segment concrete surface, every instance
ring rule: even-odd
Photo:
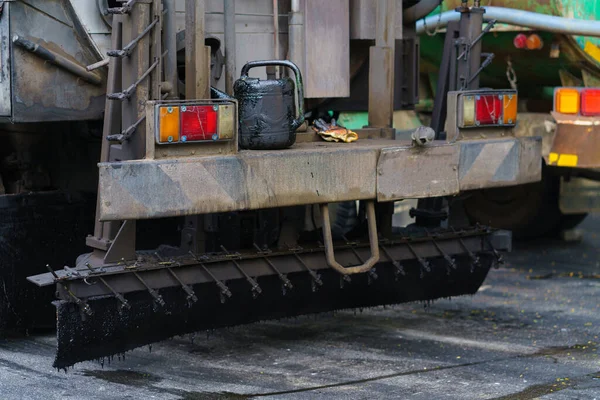
[[[600,217],[592,217],[583,224],[584,241],[580,243],[568,243],[552,240],[518,245],[504,268],[492,271],[477,295],[438,301],[430,305],[412,304],[276,322],[264,323],[189,337],[175,339],[128,353],[125,360],[114,359],[110,364],[80,363],[66,373],[52,370],[54,338],[51,334],[0,340],[0,399],[239,399],[269,397],[276,399],[376,399],[380,398],[419,399],[600,399],[600,360],[598,353],[600,330]]]

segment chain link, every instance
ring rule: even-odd
[[[508,57],[507,60],[507,67],[506,74],[508,81],[510,85],[513,90],[517,90],[517,76],[512,64],[510,57]]]
[[[433,31],[430,31],[427,26],[426,19],[426,17],[423,18],[423,24],[425,33],[429,36],[432,37],[434,36],[441,31],[440,27],[442,14],[442,9],[443,1],[445,0],[440,0],[438,7],[439,7],[438,20],[436,25]]]

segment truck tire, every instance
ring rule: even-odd
[[[465,211],[471,222],[491,226],[497,228],[511,230],[516,238],[525,239],[556,235],[562,230],[571,229],[575,227],[584,220],[587,214],[564,214],[560,211],[559,204],[560,177],[551,173],[545,164],[542,169],[542,181],[513,187],[486,189],[476,192],[464,201]]]

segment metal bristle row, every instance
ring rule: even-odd
[[[373,272],[355,275],[350,279],[345,279],[333,269],[321,269],[318,273],[307,266],[307,270],[286,275],[276,273],[256,278],[245,277],[222,282],[218,280],[189,286],[187,290],[175,286],[155,291],[138,291],[119,296],[107,296],[86,299],[86,306],[94,311],[90,314],[81,312],[81,306],[71,301],[56,301],[58,347],[54,367],[64,368],[79,362],[123,353],[141,346],[191,332],[250,323],[263,320],[284,318],[329,311],[426,300],[475,293],[485,278],[489,270],[498,260],[491,251],[476,254],[461,254],[453,257],[453,268],[449,268],[449,261],[442,255],[428,259],[421,259],[417,256],[412,260],[379,263]],[[191,301],[190,292],[194,294],[196,301]]]

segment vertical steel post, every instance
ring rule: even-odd
[[[176,35],[177,31],[176,24],[176,0],[163,0],[163,3],[166,9],[163,21],[164,21],[164,26],[163,30],[164,34],[164,41],[165,49],[167,52],[164,62],[164,68],[165,80],[171,87],[169,94],[169,98],[174,99],[179,98],[177,68],[177,52]]]
[[[277,60],[280,59],[279,50],[279,17],[278,0],[272,0],[273,6],[273,14],[274,36],[274,56],[273,58]],[[275,66],[276,76],[281,76],[282,71],[279,67]]]
[[[233,95],[233,87],[236,77],[236,42],[235,7],[235,0],[224,0],[224,29],[225,51],[225,78],[226,92],[231,95]]]
[[[293,63],[297,65],[300,70],[304,75],[305,72],[305,67],[304,63],[305,55],[304,26],[304,14],[301,8],[300,0],[292,0],[291,7],[291,11],[288,17],[288,57]]]
[[[205,0],[185,0],[186,13],[185,26],[186,31],[185,48],[185,68],[186,82],[185,89],[186,99],[210,99],[210,49],[205,46]],[[204,215],[196,215],[185,218],[185,226],[182,232],[181,250],[186,252],[203,253],[205,248]]]
[[[186,0],[185,4],[186,8],[185,24],[186,30],[185,51],[186,75],[186,99],[208,99],[210,96],[210,53],[207,54],[205,47],[205,0]]]
[[[376,24],[375,31],[376,41],[375,46],[370,47],[369,72],[369,99],[368,103],[369,125],[375,127],[392,127],[393,123],[394,78],[393,74],[394,70],[395,30],[396,0],[377,0],[376,7]]]
[[[458,64],[458,84],[459,88],[471,89],[475,89],[479,88],[479,77],[477,77],[468,84],[467,83],[478,70],[481,64],[481,54],[482,42],[481,40],[471,46],[471,43],[482,33],[483,17],[485,9],[480,7],[464,8],[460,7],[461,14],[459,31],[459,35],[464,41],[460,47],[459,54],[465,54],[457,60]]]
[[[121,130],[121,105],[114,101],[107,100],[104,118],[101,148],[100,162],[106,162],[110,161],[110,143],[106,137]],[[86,244],[91,247],[102,250],[108,250],[108,241],[112,240],[116,234],[120,225],[116,222],[99,222],[99,213],[100,205],[98,196],[96,211],[95,225],[93,237],[88,237]],[[121,91],[121,59],[114,57],[109,58],[107,85],[107,93],[112,93]],[[111,40],[111,49],[122,49],[122,17],[116,14],[113,18],[113,24]]]

